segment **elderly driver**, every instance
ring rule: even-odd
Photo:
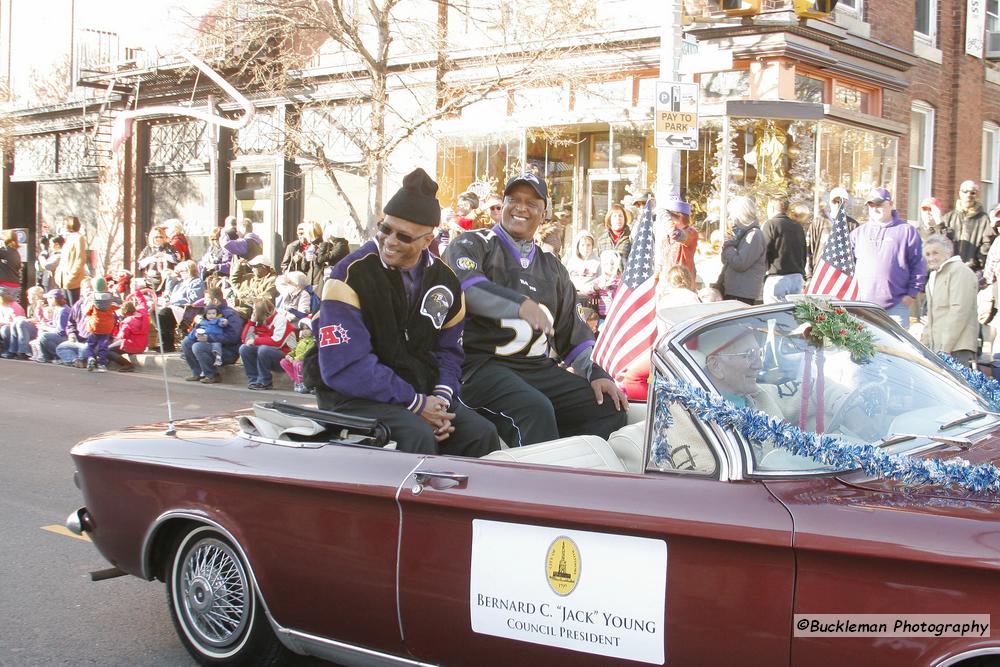
[[[782,412],[775,400],[758,385],[758,376],[762,369],[763,350],[750,328],[744,325],[735,324],[722,326],[698,335],[697,350],[705,355],[704,369],[715,387],[724,398],[738,407],[749,407],[763,411],[773,416],[782,416]]]

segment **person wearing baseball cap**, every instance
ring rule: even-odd
[[[694,259],[699,238],[698,231],[690,225],[690,217],[691,209],[690,204],[684,201],[678,194],[666,200],[657,218],[661,220],[666,220],[666,231],[664,241],[664,255],[661,271],[664,276],[675,264],[685,267],[694,279],[696,272]]]
[[[415,453],[480,457],[499,448],[499,438],[492,424],[459,400],[463,354],[461,347],[466,311],[461,284],[451,268],[428,251],[442,216],[437,196],[438,184],[420,167],[405,176],[400,189],[386,202],[376,236],[334,266],[331,278],[325,281],[319,315],[313,317],[318,354],[306,358],[303,371],[305,385],[316,389],[319,408],[377,419],[388,426],[399,450]]]
[[[850,243],[855,262],[855,277],[858,287],[857,300],[873,302],[883,307],[893,319],[906,329],[909,325],[910,309],[918,294],[923,290],[927,277],[927,267],[922,250],[922,241],[916,228],[900,218],[893,205],[891,193],[885,187],[876,187],[869,192],[866,201],[868,220],[850,233]]]
[[[264,255],[258,254],[247,261],[234,263],[231,279],[237,295],[236,309],[244,319],[248,319],[251,314],[252,305],[256,300],[265,298],[273,300],[277,297],[276,276],[273,265]]]
[[[444,258],[462,282],[469,312],[463,343],[465,351],[463,401],[491,419],[505,442],[512,448],[578,434],[591,434],[606,438],[625,423],[627,400],[605,371],[591,361],[594,335],[576,309],[577,294],[566,268],[554,254],[542,251],[533,240],[549,206],[546,182],[528,171],[506,182],[500,223],[489,230],[470,231],[458,237],[445,251]]]

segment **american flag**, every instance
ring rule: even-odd
[[[850,243],[847,219],[846,206],[842,205],[833,223],[831,232],[821,254],[813,269],[813,274],[805,291],[806,294],[829,295],[839,299],[853,300],[858,296],[858,285],[854,278],[855,264],[853,253]]]
[[[594,347],[593,360],[613,377],[616,377],[642,355],[649,355],[656,335],[655,307],[654,246],[651,208],[652,198],[646,204],[637,227],[634,243],[628,257],[620,286],[614,297],[603,328]]]

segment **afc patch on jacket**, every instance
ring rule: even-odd
[[[347,329],[343,327],[338,323],[337,324],[321,327],[319,331],[319,347],[326,347],[349,343],[350,340]]]

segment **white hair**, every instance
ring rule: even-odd
[[[950,256],[954,250],[953,242],[947,237],[941,234],[935,234],[930,236],[923,242],[924,246],[934,245],[939,247],[944,250],[945,254]]]

